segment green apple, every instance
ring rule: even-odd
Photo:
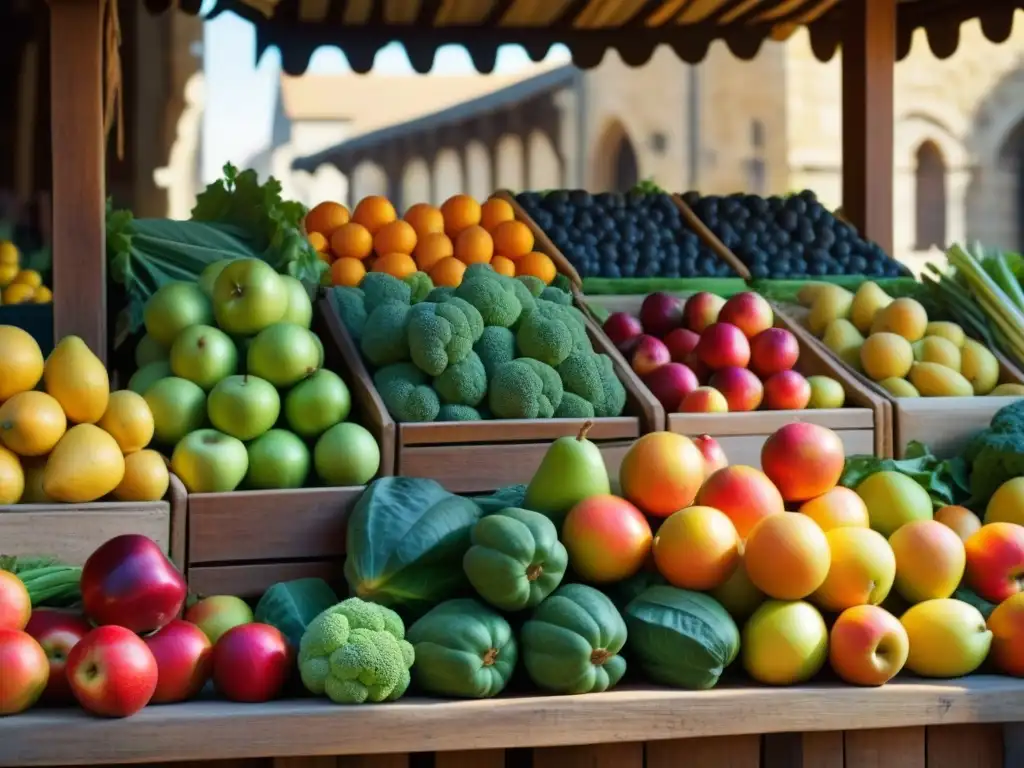
[[[216,493],[233,491],[239,486],[246,474],[248,467],[248,455],[244,444],[238,439],[213,429],[201,429],[186,435],[176,446],[171,457],[171,469],[181,480],[190,493]]]
[[[213,644],[225,633],[236,626],[254,622],[253,611],[245,601],[235,596],[219,595],[201,599],[189,607],[185,613],[184,620],[198,626]]]
[[[217,384],[210,393],[207,406],[210,421],[214,427],[240,440],[251,440],[263,434],[275,424],[280,414],[281,406],[280,397],[275,387],[264,379],[246,374],[229,376]]]
[[[317,475],[327,486],[358,486],[367,484],[376,474],[380,465],[380,450],[376,441],[369,431],[360,425],[344,421],[328,429],[317,441],[314,448],[314,464]]]
[[[320,367],[322,356],[318,338],[310,331],[297,324],[280,322],[273,324],[258,334],[248,348],[246,371],[264,379],[281,388],[289,388],[312,374]]]
[[[351,408],[351,398],[349,390],[344,381],[334,372],[324,369],[320,369],[300,382],[292,388],[285,398],[284,410],[288,425],[297,434],[310,439],[317,437],[329,428],[347,418]]]
[[[164,361],[150,363],[141,367],[133,374],[128,384],[129,389],[143,396],[153,384],[164,378],[172,377],[173,375],[169,362]]]
[[[303,487],[308,479],[311,462],[310,451],[301,438],[291,432],[281,429],[271,429],[248,444],[249,467],[245,482],[246,487],[256,489],[287,489]]]
[[[309,293],[299,280],[289,275],[282,275],[281,279],[285,286],[288,297],[288,306],[282,320],[284,322],[291,322],[309,328],[312,322],[313,308]]]
[[[163,285],[149,299],[144,309],[143,317],[146,330],[156,343],[169,348],[179,333],[189,326],[200,324],[210,324],[213,320],[213,310],[209,299],[195,283],[183,282],[174,282]]]
[[[236,372],[238,365],[238,355],[236,346],[229,336],[222,331],[209,325],[195,325],[186,329],[179,334],[171,348],[170,355],[170,364],[174,375],[194,382],[207,391],[211,390],[218,382]]]
[[[134,356],[137,369],[141,368],[149,364],[156,362],[165,362],[169,360],[169,349],[156,341],[152,336],[147,333],[140,340],[136,347]]]
[[[269,264],[258,259],[237,259],[226,265],[217,277],[214,284],[213,305],[218,326],[225,332],[235,335],[252,335],[281,320],[288,306],[288,292],[281,278]]]
[[[206,393],[195,383],[186,379],[171,376],[156,382],[146,390],[143,396],[150,408],[154,422],[154,434],[157,441],[167,446],[173,446],[187,434],[202,427],[206,417]]]
[[[845,392],[841,384],[836,380],[826,376],[817,375],[806,377],[811,389],[811,397],[807,407],[811,409],[830,408],[840,408],[844,405],[845,397]]]
[[[212,299],[214,287],[217,278],[226,266],[231,263],[235,259],[222,259],[208,265],[201,273],[198,279],[198,284],[204,294]]]

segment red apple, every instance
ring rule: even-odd
[[[663,342],[653,336],[645,335],[639,338],[634,348],[631,363],[633,369],[639,376],[643,376],[672,361],[670,354]]]
[[[698,448],[704,458],[705,470],[705,476],[708,477],[714,472],[728,466],[728,460],[724,451],[718,441],[708,435],[704,434],[693,438],[693,442]]]
[[[906,630],[899,620],[883,608],[873,605],[859,605],[847,609],[839,615],[832,627],[829,640],[829,664],[844,682],[855,685],[876,686],[884,684],[900,672],[908,658],[910,644]]]
[[[965,581],[976,593],[989,602],[999,604],[1016,594],[1024,591],[1024,526],[1006,522],[995,522],[984,525],[965,541],[966,559]]]
[[[156,704],[186,701],[196,696],[210,677],[212,666],[212,643],[200,628],[187,621],[176,619],[143,640],[156,660],[158,672],[158,683],[151,702]]]
[[[15,574],[5,570],[0,570],[0,629],[6,629],[23,630],[29,620],[32,608],[29,594],[24,584]]]
[[[775,374],[764,382],[764,408],[771,410],[801,410],[806,408],[810,401],[811,393],[811,387],[807,379],[797,372],[792,370],[787,370]]]
[[[614,312],[608,316],[603,325],[603,331],[617,348],[643,334],[643,327],[639,319],[626,312]]]
[[[701,386],[688,394],[679,405],[679,412],[690,413],[725,413],[729,410],[727,401],[722,393],[710,386]]]
[[[15,714],[25,711],[36,703],[46,688],[50,669],[46,654],[36,640],[24,631],[10,629],[0,629],[0,716]]]
[[[236,626],[254,621],[253,612],[247,603],[238,597],[221,595],[208,597],[197,602],[186,610],[184,620],[196,625],[206,634],[212,644],[215,644],[224,633]]]
[[[213,680],[218,691],[228,699],[240,702],[266,702],[279,695],[287,681],[291,666],[291,652],[282,633],[273,626],[260,623],[250,623],[235,627],[224,634],[213,648]]]
[[[725,300],[718,296],[707,292],[699,292],[689,298],[684,306],[682,321],[683,326],[695,332],[700,334],[708,327],[717,321],[721,308],[725,305]]]
[[[673,362],[685,363],[687,356],[694,351],[700,338],[699,334],[684,328],[676,328],[665,335],[662,339],[669,351]]]
[[[65,670],[67,659],[74,646],[93,629],[81,614],[70,611],[41,607],[34,610],[25,631],[39,643],[48,658],[50,673],[43,699],[46,703],[57,704],[69,704],[75,702]]]
[[[97,625],[111,624],[121,626],[140,634],[154,631],[179,616],[186,597],[187,589],[185,580],[152,539],[141,535],[128,534],[116,537],[103,544],[89,557],[84,566],[81,579],[82,601],[86,615]]]
[[[713,370],[717,370],[728,367],[746,368],[750,359],[750,346],[746,337],[738,327],[725,323],[715,323],[707,328],[702,334],[695,351],[703,363]]]
[[[81,706],[91,713],[108,717],[127,717],[141,710],[151,701],[158,684],[158,666],[153,654],[142,639],[124,627],[108,625],[96,628],[75,645],[68,657],[66,670],[73,694]]]
[[[783,371],[792,369],[799,358],[799,344],[794,334],[784,328],[770,328],[761,332],[752,338],[750,342],[751,352],[750,369],[763,379]]]
[[[711,369],[702,362],[695,349],[685,356],[683,363],[692,370],[702,384],[706,382],[712,373]]]
[[[718,322],[730,323],[740,328],[749,339],[772,327],[774,320],[774,314],[770,304],[759,294],[751,292],[743,292],[733,296],[725,302],[718,315]]]
[[[640,308],[639,318],[645,333],[659,337],[663,336],[681,325],[684,306],[684,299],[662,292],[655,292],[645,297]]]
[[[728,410],[731,412],[756,410],[762,402],[764,391],[761,381],[749,369],[738,367],[728,367],[714,372],[709,384],[723,394],[728,404]]]
[[[668,412],[676,412],[683,398],[699,386],[696,376],[688,367],[680,363],[671,362],[663,365],[643,377],[643,382]]]

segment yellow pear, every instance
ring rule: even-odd
[[[937,363],[921,362],[915,362],[912,366],[908,377],[910,381],[923,397],[968,397],[974,395],[973,388],[968,380],[958,372]]]
[[[912,298],[903,297],[894,300],[886,306],[875,313],[870,329],[871,334],[887,332],[897,334],[912,342],[918,341],[924,337],[928,322],[927,312],[919,302]]]
[[[820,290],[812,305],[807,318],[808,327],[814,335],[820,338],[829,324],[835,320],[848,318],[853,299],[853,294],[839,286],[829,286],[829,289]]]
[[[986,395],[994,391],[998,383],[1000,372],[999,362],[989,349],[980,343],[972,339],[965,339],[960,350],[961,356],[960,372],[971,384],[976,395]]]
[[[860,370],[860,351],[865,339],[850,320],[838,319],[831,322],[826,328],[821,341],[844,362],[856,370]]]
[[[862,367],[867,376],[876,382],[893,377],[902,378],[909,372],[913,363],[913,351],[911,343],[901,336],[893,333],[874,333],[867,338],[862,345],[860,354]]]
[[[0,325],[0,404],[15,394],[33,389],[39,381],[43,373],[44,361],[39,345],[31,335],[22,329],[14,326]]]
[[[887,294],[875,283],[871,281],[866,281],[859,287],[854,296],[850,311],[850,320],[861,334],[867,334],[870,330],[872,324],[878,311],[892,303],[893,298]]]
[[[80,337],[68,336],[60,341],[46,361],[43,378],[46,391],[58,401],[66,413],[68,420],[77,424],[94,424],[102,417],[107,408],[110,393],[108,373],[105,366]]]
[[[1013,383],[1003,383],[995,387],[989,394],[991,396],[996,396],[1013,397],[1024,396],[1024,385]]]
[[[43,488],[46,495],[55,501],[67,503],[85,503],[95,501],[112,492],[121,482],[125,473],[125,460],[118,443],[111,435],[93,424],[80,424],[71,428],[58,443],[50,455],[44,471]]]
[[[879,381],[878,385],[895,397],[920,397],[920,394],[912,384],[903,378],[891,377]]]
[[[0,445],[0,505],[16,504],[22,497],[25,487],[25,475],[20,461],[17,455]]]
[[[165,458],[154,450],[144,449],[125,456],[125,472],[122,481],[113,492],[113,496],[121,501],[142,502],[159,501],[166,495],[169,485],[169,472]]]
[[[812,281],[803,285],[798,292],[797,297],[797,301],[801,306],[808,307],[812,306],[820,293],[824,290],[831,290],[832,284],[816,281]]]
[[[153,415],[148,404],[142,396],[130,390],[122,390],[111,393],[106,411],[97,424],[101,428],[110,434],[118,443],[123,453],[127,455],[139,451],[149,445],[153,437],[155,428]]]
[[[935,336],[926,336],[919,341],[913,343],[915,361],[935,363],[959,372],[961,368],[961,351],[954,343],[943,337]]]
[[[927,324],[925,336],[940,336],[950,341],[959,348],[964,346],[966,339],[965,333],[960,325],[955,323],[946,321],[932,321]]]

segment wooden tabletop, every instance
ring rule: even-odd
[[[780,689],[724,687],[699,693],[646,687],[627,687],[603,694],[539,697],[514,697],[485,701],[439,701],[411,698],[393,704],[340,707],[323,700],[296,700],[250,705],[215,701],[151,707],[126,720],[103,720],[75,710],[33,712],[0,719],[0,766],[84,765],[230,759],[536,747],[763,733],[841,730],[947,724],[1024,722],[1024,681],[994,676],[978,676],[956,681],[926,682],[913,680],[871,689],[829,684]]]

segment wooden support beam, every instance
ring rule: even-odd
[[[844,6],[846,28],[842,50],[842,89],[843,213],[863,236],[878,243],[887,253],[892,254],[893,243],[894,103],[894,79],[896,44],[896,0],[849,0]]]
[[[105,139],[103,124],[103,3],[99,0],[51,0],[51,107],[52,129],[54,319],[55,341],[68,334],[79,335],[101,359],[107,360],[107,346],[104,159]]]

